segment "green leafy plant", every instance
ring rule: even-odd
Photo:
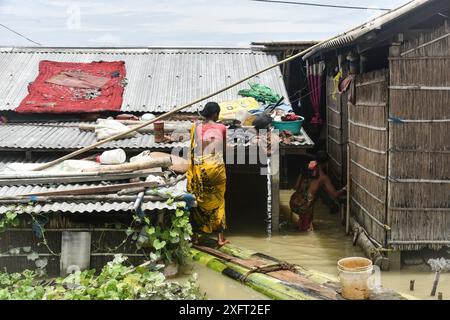
[[[40,279],[36,273],[28,270],[21,273],[8,274],[0,272],[0,300],[194,300],[205,299],[198,288],[195,275],[185,283],[167,281],[163,274],[159,271],[162,266],[158,265],[156,261],[147,267],[134,267],[125,265],[127,257],[120,255],[116,255],[113,261],[109,262],[102,270],[99,275],[95,275],[95,270],[79,271],[64,278],[58,278],[48,284]]]
[[[135,217],[136,220],[140,221],[143,225],[142,229],[137,231],[139,234],[137,241],[138,248],[139,247],[147,246],[153,249],[153,254],[166,262],[171,263],[175,262],[181,265],[185,263],[186,256],[188,257],[191,247],[190,242],[192,234],[192,228],[189,222],[189,211],[186,210],[183,203],[179,203],[174,213],[170,212],[170,216],[163,225],[159,225],[152,223],[148,217],[142,219]],[[127,235],[133,234],[131,229],[127,229]]]
[[[191,246],[190,242],[192,234],[192,228],[189,222],[189,212],[186,208],[184,202],[176,202],[172,196],[168,194],[170,198],[166,201],[168,205],[175,205],[176,210],[168,211],[164,213],[163,219],[157,221],[149,215],[134,215],[132,221],[129,226],[125,226],[125,236],[122,242],[113,248],[106,248],[100,244],[100,240],[93,244],[97,251],[107,251],[111,253],[116,253],[130,241],[134,241],[138,250],[146,255],[150,253],[151,257],[157,257],[162,263],[176,263],[180,265],[185,264],[186,259],[189,255]],[[39,245],[44,245],[52,255],[58,256],[48,245],[45,233],[45,226],[49,221],[47,217],[41,214],[29,213],[32,211],[17,207],[15,212],[11,211],[3,215],[0,221],[0,232],[12,227],[16,227],[20,225],[19,215],[16,212],[25,212],[25,216],[29,216],[32,229],[36,236],[42,240]],[[122,224],[116,223],[112,226],[117,229],[123,228]]]
[[[2,219],[0,221],[0,232],[2,232],[6,230],[7,228],[12,227],[18,227],[20,223],[20,221],[16,212],[10,211],[9,211],[2,215]]]

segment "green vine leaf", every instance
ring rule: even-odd
[[[131,227],[126,230],[126,234],[128,237],[132,235],[134,232],[134,231]]]
[[[17,213],[13,212],[6,212],[6,217],[8,221],[12,221],[17,217]]]
[[[153,247],[158,251],[165,247],[166,245],[166,241],[161,241],[158,239],[157,239],[153,241]]]
[[[151,228],[148,228],[147,233],[149,236],[150,234],[150,236],[155,234],[156,233],[156,229],[154,227],[149,227]]]

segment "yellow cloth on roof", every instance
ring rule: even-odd
[[[195,156],[195,149],[196,145],[195,138],[195,133],[196,125],[194,124],[191,130],[191,154],[189,168],[187,172],[187,177],[188,181],[187,188],[188,192],[195,195],[198,206],[191,209],[191,218],[194,225],[194,229],[206,233],[212,233],[218,230],[226,229],[225,212],[226,171],[222,154]]]

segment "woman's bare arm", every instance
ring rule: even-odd
[[[295,190],[298,191],[300,190],[298,189],[300,189],[303,176],[301,173],[297,180],[295,187]]]
[[[336,199],[343,195],[343,193],[345,193],[346,192],[342,190],[338,192],[332,183],[330,179],[327,175],[323,175],[322,179],[323,181],[323,185],[325,190],[329,195],[331,197],[334,199]]]

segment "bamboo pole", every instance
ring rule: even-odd
[[[352,218],[350,224],[353,231],[355,235],[356,241],[355,245],[358,245],[364,251],[365,255],[373,261],[374,265],[378,266],[384,271],[389,270],[389,260],[381,254],[380,249],[375,246],[367,235],[363,227]]]
[[[118,184],[103,186],[86,187],[63,190],[58,190],[42,192],[30,193],[17,195],[20,196],[55,196],[76,195],[88,195],[109,194],[117,193],[119,191],[126,189],[141,187],[147,188],[158,187],[158,183],[154,182],[138,182],[134,183]]]
[[[189,131],[191,125],[189,124],[190,125],[183,123],[178,124],[170,123],[164,125],[164,131],[166,132],[183,131]],[[107,126],[95,124],[80,124],[78,128],[82,131],[94,131],[97,129],[105,128]],[[154,133],[154,126],[150,125],[146,128],[138,129],[137,132],[145,134]],[[128,125],[130,129],[132,129],[144,123],[145,122],[137,122],[136,124]]]
[[[244,259],[252,259],[256,258],[265,260],[269,263],[271,262],[282,263],[279,259],[274,258],[258,252],[235,246],[231,244],[227,244],[219,249],[220,251],[239,258]],[[332,284],[337,285],[338,281],[337,277],[332,276],[328,274],[322,273],[318,271],[310,270],[301,266],[297,266],[297,270],[299,274],[304,276],[320,284]],[[202,242],[214,245],[214,240],[211,240],[202,238]]]
[[[79,196],[68,195],[64,196],[35,196],[31,201],[30,199],[31,196],[20,196],[14,197],[0,198],[0,204],[9,204],[13,205],[18,204],[27,204],[31,202],[36,203],[44,203],[67,202],[131,202],[135,202],[137,196],[130,196],[126,195],[122,196],[112,195],[81,195]],[[158,196],[144,196],[143,200],[147,202],[158,202],[156,201],[164,202],[169,199],[164,197]]]
[[[0,186],[36,185],[47,184],[63,184],[82,183],[102,181],[114,181],[127,180],[135,178],[147,177],[152,174],[148,172],[136,172],[134,173],[130,173],[96,174],[86,174],[74,175],[62,177],[54,177],[50,176],[45,178],[35,177],[27,178],[29,177],[17,177],[10,179],[4,179],[0,178]]]
[[[169,168],[172,164],[171,156],[167,156],[169,157],[141,161],[116,165],[104,165],[97,168],[88,169],[84,169],[83,172],[97,172],[101,174],[119,172],[131,172],[161,167],[164,168]]]
[[[181,106],[174,109],[164,114],[124,132],[98,142],[71,153],[67,155],[45,164],[34,169],[33,171],[40,171],[82,154],[108,142],[122,138],[149,125],[164,119],[171,115],[172,115],[193,105],[215,96],[253,78],[258,75],[301,57],[310,51],[318,47],[329,40],[333,39],[334,37],[320,42],[313,46],[277,63],[274,64],[254,73],[210,94]]]
[[[351,207],[351,196],[352,188],[351,183],[352,185],[351,174],[351,150],[350,143],[348,143],[347,146],[347,189],[346,210],[346,234],[349,235],[350,231],[350,227]],[[350,125],[348,125],[348,135],[350,139]],[[350,110],[348,114],[350,115]],[[350,107],[350,102],[349,105]]]

